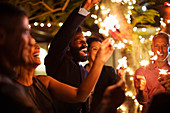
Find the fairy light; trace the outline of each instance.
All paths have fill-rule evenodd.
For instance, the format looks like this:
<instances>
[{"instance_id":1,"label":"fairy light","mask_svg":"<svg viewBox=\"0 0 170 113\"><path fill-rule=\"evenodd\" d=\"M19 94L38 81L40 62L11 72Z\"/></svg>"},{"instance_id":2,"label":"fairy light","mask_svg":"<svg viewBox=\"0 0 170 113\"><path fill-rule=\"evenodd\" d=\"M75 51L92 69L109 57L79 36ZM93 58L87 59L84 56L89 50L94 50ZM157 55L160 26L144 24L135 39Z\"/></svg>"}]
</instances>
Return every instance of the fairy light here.
<instances>
[{"instance_id":1,"label":"fairy light","mask_svg":"<svg viewBox=\"0 0 170 113\"><path fill-rule=\"evenodd\" d=\"M63 24L61 21L59 24L60 28Z\"/></svg>"},{"instance_id":2,"label":"fairy light","mask_svg":"<svg viewBox=\"0 0 170 113\"><path fill-rule=\"evenodd\" d=\"M40 26L43 27L44 27L44 23L41 23Z\"/></svg>"},{"instance_id":3,"label":"fairy light","mask_svg":"<svg viewBox=\"0 0 170 113\"><path fill-rule=\"evenodd\" d=\"M137 27L134 27L133 30L135 33L137 31Z\"/></svg>"},{"instance_id":4,"label":"fairy light","mask_svg":"<svg viewBox=\"0 0 170 113\"><path fill-rule=\"evenodd\" d=\"M132 95L132 99L135 99L137 97L133 96Z\"/></svg>"},{"instance_id":5,"label":"fairy light","mask_svg":"<svg viewBox=\"0 0 170 113\"><path fill-rule=\"evenodd\" d=\"M102 5L101 8L103 11L105 8L105 6Z\"/></svg>"},{"instance_id":6,"label":"fairy light","mask_svg":"<svg viewBox=\"0 0 170 113\"><path fill-rule=\"evenodd\" d=\"M139 41L142 43L144 43L145 39L146 38L143 38Z\"/></svg>"},{"instance_id":7,"label":"fairy light","mask_svg":"<svg viewBox=\"0 0 170 113\"><path fill-rule=\"evenodd\" d=\"M92 33L89 31L85 32L81 32L83 33L83 36L91 36Z\"/></svg>"},{"instance_id":8,"label":"fairy light","mask_svg":"<svg viewBox=\"0 0 170 113\"><path fill-rule=\"evenodd\" d=\"M34 26L38 26L38 22L34 22Z\"/></svg>"},{"instance_id":9,"label":"fairy light","mask_svg":"<svg viewBox=\"0 0 170 113\"><path fill-rule=\"evenodd\" d=\"M95 10L98 10L99 8L99 6L97 5L95 5Z\"/></svg>"},{"instance_id":10,"label":"fairy light","mask_svg":"<svg viewBox=\"0 0 170 113\"><path fill-rule=\"evenodd\" d=\"M125 39L123 39L123 42L125 43L129 42Z\"/></svg>"},{"instance_id":11,"label":"fairy light","mask_svg":"<svg viewBox=\"0 0 170 113\"><path fill-rule=\"evenodd\" d=\"M129 44L133 44L133 41L129 41Z\"/></svg>"},{"instance_id":12,"label":"fairy light","mask_svg":"<svg viewBox=\"0 0 170 113\"><path fill-rule=\"evenodd\" d=\"M133 95L134 94L130 91L128 91L124 94L127 96L132 97Z\"/></svg>"},{"instance_id":13,"label":"fairy light","mask_svg":"<svg viewBox=\"0 0 170 113\"><path fill-rule=\"evenodd\" d=\"M147 7L146 6L142 6L142 11L146 11L147 9Z\"/></svg>"},{"instance_id":14,"label":"fairy light","mask_svg":"<svg viewBox=\"0 0 170 113\"><path fill-rule=\"evenodd\" d=\"M167 20L167 23L170 24L170 20Z\"/></svg>"},{"instance_id":15,"label":"fairy light","mask_svg":"<svg viewBox=\"0 0 170 113\"><path fill-rule=\"evenodd\" d=\"M133 77L130 77L130 80L133 81Z\"/></svg>"},{"instance_id":16,"label":"fairy light","mask_svg":"<svg viewBox=\"0 0 170 113\"><path fill-rule=\"evenodd\" d=\"M156 28L156 31L160 31L160 28Z\"/></svg>"},{"instance_id":17,"label":"fairy light","mask_svg":"<svg viewBox=\"0 0 170 113\"><path fill-rule=\"evenodd\" d=\"M97 21L102 22L102 19L100 18L97 19L99 20Z\"/></svg>"},{"instance_id":18,"label":"fairy light","mask_svg":"<svg viewBox=\"0 0 170 113\"><path fill-rule=\"evenodd\" d=\"M130 70L129 73L130 75L134 75L134 71L132 70Z\"/></svg>"},{"instance_id":19,"label":"fairy light","mask_svg":"<svg viewBox=\"0 0 170 113\"><path fill-rule=\"evenodd\" d=\"M97 24L99 23L98 20L95 20L94 23Z\"/></svg>"},{"instance_id":20,"label":"fairy light","mask_svg":"<svg viewBox=\"0 0 170 113\"><path fill-rule=\"evenodd\" d=\"M51 23L49 23L48 22L47 27L51 27Z\"/></svg>"},{"instance_id":21,"label":"fairy light","mask_svg":"<svg viewBox=\"0 0 170 113\"><path fill-rule=\"evenodd\" d=\"M142 112L143 106L144 105L139 105L140 112L141 110Z\"/></svg>"},{"instance_id":22,"label":"fairy light","mask_svg":"<svg viewBox=\"0 0 170 113\"><path fill-rule=\"evenodd\" d=\"M142 28L142 31L145 32L146 32L146 28Z\"/></svg>"},{"instance_id":23,"label":"fairy light","mask_svg":"<svg viewBox=\"0 0 170 113\"><path fill-rule=\"evenodd\" d=\"M97 19L97 15L93 14L90 16L95 19Z\"/></svg>"}]
</instances>

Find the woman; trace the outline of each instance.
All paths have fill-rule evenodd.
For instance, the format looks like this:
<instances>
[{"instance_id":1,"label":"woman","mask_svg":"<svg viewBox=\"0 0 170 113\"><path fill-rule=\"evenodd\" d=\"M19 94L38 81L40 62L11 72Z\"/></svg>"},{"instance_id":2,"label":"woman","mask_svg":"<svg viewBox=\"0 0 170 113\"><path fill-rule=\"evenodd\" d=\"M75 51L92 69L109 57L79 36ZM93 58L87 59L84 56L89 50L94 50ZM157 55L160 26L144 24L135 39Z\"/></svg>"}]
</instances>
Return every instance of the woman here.
<instances>
[{"instance_id":1,"label":"woman","mask_svg":"<svg viewBox=\"0 0 170 113\"><path fill-rule=\"evenodd\" d=\"M32 53L29 59L29 63L20 67L18 75L19 75L16 81L25 88L37 107L39 108L42 113L54 113L57 111L54 107L53 101L52 97L56 98L62 101L74 103L81 102L85 102L88 97L88 96L95 85L100 75L100 73L104 64L108 59L111 55L113 51L113 48L112 39L106 39L101 45L99 52L98 50L98 55L91 70L86 78L82 83L79 88L76 88L60 82L56 80L49 76L44 75L34 76L33 74L37 66L41 64L39 56L40 51L40 47L37 45L32 46Z\"/></svg>"},{"instance_id":2,"label":"woman","mask_svg":"<svg viewBox=\"0 0 170 113\"><path fill-rule=\"evenodd\" d=\"M93 112L97 109L96 108L101 101L103 96L104 92L108 86L109 86L116 83L118 80L117 74L116 73L114 69L110 66L103 66L103 68L99 79L94 90L91 95L90 100L90 111ZM100 48L101 44L103 40L99 38L95 37L91 37L87 39L88 49L88 59L89 63L85 66L86 70L89 71L91 70L93 65L96 58L96 55Z\"/></svg>"}]
</instances>

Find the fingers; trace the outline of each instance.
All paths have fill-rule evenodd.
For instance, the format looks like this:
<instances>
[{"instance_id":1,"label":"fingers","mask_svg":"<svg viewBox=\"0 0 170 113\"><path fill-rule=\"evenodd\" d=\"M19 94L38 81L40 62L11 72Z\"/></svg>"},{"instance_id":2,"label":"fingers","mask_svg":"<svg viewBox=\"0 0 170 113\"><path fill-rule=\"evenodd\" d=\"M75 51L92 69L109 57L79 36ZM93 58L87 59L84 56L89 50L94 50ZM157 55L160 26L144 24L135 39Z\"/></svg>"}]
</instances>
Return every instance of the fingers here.
<instances>
[{"instance_id":1,"label":"fingers","mask_svg":"<svg viewBox=\"0 0 170 113\"><path fill-rule=\"evenodd\" d=\"M136 78L138 80L145 80L145 77L140 75L137 75Z\"/></svg>"},{"instance_id":2,"label":"fingers","mask_svg":"<svg viewBox=\"0 0 170 113\"><path fill-rule=\"evenodd\" d=\"M135 83L135 87L140 90L144 90L145 89L146 81L145 77L140 75L137 75L136 78Z\"/></svg>"}]
</instances>

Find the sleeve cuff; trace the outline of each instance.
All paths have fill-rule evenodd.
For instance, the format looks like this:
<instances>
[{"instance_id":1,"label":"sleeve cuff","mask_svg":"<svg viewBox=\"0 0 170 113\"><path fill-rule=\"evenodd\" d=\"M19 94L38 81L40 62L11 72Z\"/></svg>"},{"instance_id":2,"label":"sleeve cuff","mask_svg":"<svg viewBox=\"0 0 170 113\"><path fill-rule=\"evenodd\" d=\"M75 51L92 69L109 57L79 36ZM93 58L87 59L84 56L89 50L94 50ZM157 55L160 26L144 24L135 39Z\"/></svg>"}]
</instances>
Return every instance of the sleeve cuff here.
<instances>
[{"instance_id":1,"label":"sleeve cuff","mask_svg":"<svg viewBox=\"0 0 170 113\"><path fill-rule=\"evenodd\" d=\"M78 14L85 16L87 16L90 12L83 8L80 8L78 12Z\"/></svg>"}]
</instances>

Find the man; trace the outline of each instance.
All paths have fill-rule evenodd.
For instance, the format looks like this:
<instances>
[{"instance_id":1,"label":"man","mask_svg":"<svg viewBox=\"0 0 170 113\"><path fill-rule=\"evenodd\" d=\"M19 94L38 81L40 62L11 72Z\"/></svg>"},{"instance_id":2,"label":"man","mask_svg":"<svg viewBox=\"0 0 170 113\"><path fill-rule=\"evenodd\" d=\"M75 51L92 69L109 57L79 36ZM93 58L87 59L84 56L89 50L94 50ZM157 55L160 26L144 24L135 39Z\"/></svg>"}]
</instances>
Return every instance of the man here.
<instances>
[{"instance_id":1,"label":"man","mask_svg":"<svg viewBox=\"0 0 170 113\"><path fill-rule=\"evenodd\" d=\"M17 76L14 70L17 66L22 64L27 63L30 52L30 46L35 44L35 40L32 38L30 34L28 25L29 25L27 13L18 7L15 6L8 3L6 3L0 2L0 54L0 83L0 98L1 108L0 112L3 113L38 113L38 112L37 108L35 108L32 101L27 96L25 92L22 87L18 86L14 81L14 80Z\"/></svg>"},{"instance_id":2,"label":"man","mask_svg":"<svg viewBox=\"0 0 170 113\"><path fill-rule=\"evenodd\" d=\"M86 40L81 31L81 30L77 28L79 27L81 23L89 13L88 12L89 9L99 2L99 0L86 0L82 6L81 8L78 8L74 10L64 23L62 27L60 29L51 43L48 54L45 59L45 63L46 69L47 74L51 76L60 81L78 88L80 84L87 75L88 73L83 67L78 64L80 61L84 61L87 60L87 52L86 54L87 49L87 45ZM58 107L58 111L61 113L87 113L88 111L88 102L84 103L72 104L60 102L55 102Z\"/></svg>"},{"instance_id":3,"label":"man","mask_svg":"<svg viewBox=\"0 0 170 113\"><path fill-rule=\"evenodd\" d=\"M78 62L83 60L87 60L86 48L87 44L85 40L85 38L81 32L77 32L78 27L85 18L89 13L88 10L92 7L97 3L100 1L98 0L92 0L90 1L86 0L82 6L81 8L78 8L74 10L64 23L56 35L54 39L51 43L50 48L48 54L45 59L45 63L46 69L47 74L51 76L60 81L73 86L78 87L87 74L87 72L84 68L79 66ZM61 113L81 113L79 112L87 113L88 111L87 104L85 103L70 104L66 103L58 102L55 104L61 108L57 110Z\"/></svg>"},{"instance_id":4,"label":"man","mask_svg":"<svg viewBox=\"0 0 170 113\"><path fill-rule=\"evenodd\" d=\"M139 103L144 104L143 112L146 112L148 106L154 95L159 93L162 92L166 92L166 88L167 89L165 85L161 84L162 83L158 81L160 74L159 75L160 69L162 69L167 70L169 73L170 69L170 66L168 62L169 51L170 43L170 39L169 35L163 32L159 32L161 33L156 34L153 39L152 42L151 48L154 53L155 56L157 56L157 59L156 59L149 64L148 66L144 67L140 67L140 68L136 70L134 78L134 82L137 94L136 96L139 102Z\"/></svg>"}]
</instances>

